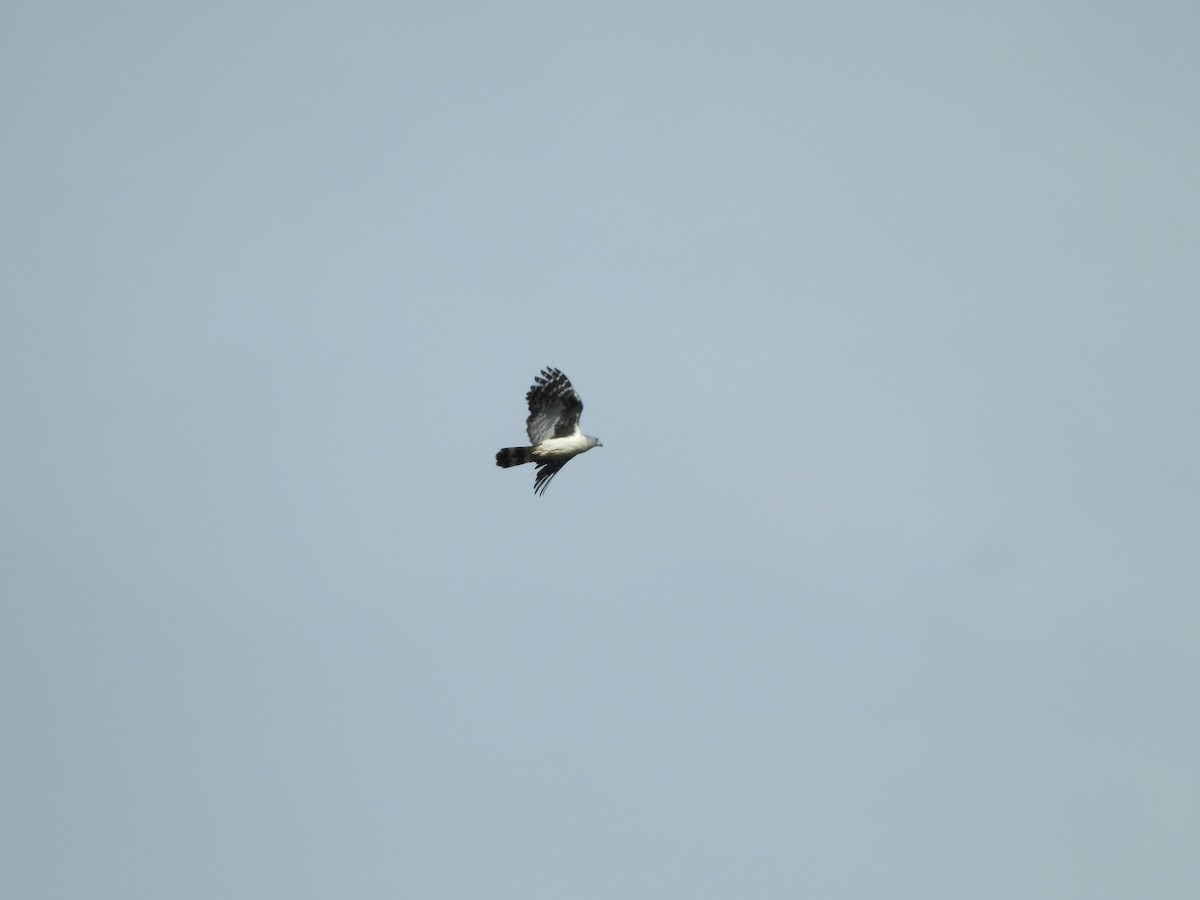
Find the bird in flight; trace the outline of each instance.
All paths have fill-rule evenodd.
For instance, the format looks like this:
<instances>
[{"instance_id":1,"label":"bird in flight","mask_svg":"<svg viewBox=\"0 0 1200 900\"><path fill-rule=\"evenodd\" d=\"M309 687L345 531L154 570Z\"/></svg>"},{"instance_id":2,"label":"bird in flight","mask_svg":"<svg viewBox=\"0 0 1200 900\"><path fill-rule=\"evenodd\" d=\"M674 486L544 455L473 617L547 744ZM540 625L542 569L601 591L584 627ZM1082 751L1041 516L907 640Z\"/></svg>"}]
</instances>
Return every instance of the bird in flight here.
<instances>
[{"instance_id":1,"label":"bird in flight","mask_svg":"<svg viewBox=\"0 0 1200 900\"><path fill-rule=\"evenodd\" d=\"M565 375L559 369L547 367L537 376L526 396L529 412L525 428L532 446L504 448L496 454L496 465L506 468L531 462L536 462L535 493L543 495L552 477L573 457L602 444L597 437L585 435L580 431L579 421L583 408L582 400Z\"/></svg>"}]
</instances>

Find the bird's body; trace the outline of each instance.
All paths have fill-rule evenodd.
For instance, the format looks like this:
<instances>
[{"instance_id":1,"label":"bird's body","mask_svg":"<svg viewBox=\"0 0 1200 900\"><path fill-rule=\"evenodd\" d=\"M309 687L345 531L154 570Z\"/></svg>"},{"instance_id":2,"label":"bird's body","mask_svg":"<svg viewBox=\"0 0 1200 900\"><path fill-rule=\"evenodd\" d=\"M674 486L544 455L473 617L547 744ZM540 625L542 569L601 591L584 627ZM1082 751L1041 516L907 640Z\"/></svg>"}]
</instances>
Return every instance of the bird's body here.
<instances>
[{"instance_id":1,"label":"bird's body","mask_svg":"<svg viewBox=\"0 0 1200 900\"><path fill-rule=\"evenodd\" d=\"M536 463L535 492L542 495L554 475L572 458L596 446L602 446L599 439L582 433L578 425L583 406L582 401L568 379L560 370L547 367L536 379L526 396L529 412L526 431L532 446L505 448L496 453L497 465L505 468L532 462Z\"/></svg>"},{"instance_id":2,"label":"bird's body","mask_svg":"<svg viewBox=\"0 0 1200 900\"><path fill-rule=\"evenodd\" d=\"M584 435L576 429L576 432L566 437L549 438L532 448L532 454L535 459L553 460L558 459L568 459L590 449L598 444L597 439Z\"/></svg>"}]
</instances>

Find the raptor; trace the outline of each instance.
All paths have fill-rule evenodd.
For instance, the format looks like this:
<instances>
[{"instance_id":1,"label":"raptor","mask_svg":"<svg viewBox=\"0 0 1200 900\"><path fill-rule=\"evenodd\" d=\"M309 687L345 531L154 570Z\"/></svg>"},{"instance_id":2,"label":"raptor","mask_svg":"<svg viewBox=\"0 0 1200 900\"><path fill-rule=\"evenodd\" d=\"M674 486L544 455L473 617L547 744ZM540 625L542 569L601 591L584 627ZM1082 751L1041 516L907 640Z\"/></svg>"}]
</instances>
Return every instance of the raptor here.
<instances>
[{"instance_id":1,"label":"raptor","mask_svg":"<svg viewBox=\"0 0 1200 900\"><path fill-rule=\"evenodd\" d=\"M582 400L566 376L556 368L546 367L535 379L526 396L529 412L526 422L526 430L531 446L505 448L496 453L496 465L506 468L532 462L536 464L534 492L543 495L551 479L574 457L596 446L603 446L597 437L583 434L578 426L583 407Z\"/></svg>"}]
</instances>

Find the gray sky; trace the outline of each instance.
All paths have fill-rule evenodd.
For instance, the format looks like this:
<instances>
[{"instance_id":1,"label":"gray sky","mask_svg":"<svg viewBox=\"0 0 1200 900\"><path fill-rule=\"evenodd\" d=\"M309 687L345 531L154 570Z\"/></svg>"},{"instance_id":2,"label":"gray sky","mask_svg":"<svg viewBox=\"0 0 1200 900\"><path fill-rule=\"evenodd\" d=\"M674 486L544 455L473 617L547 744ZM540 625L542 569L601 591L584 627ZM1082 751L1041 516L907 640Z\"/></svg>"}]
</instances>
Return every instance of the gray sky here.
<instances>
[{"instance_id":1,"label":"gray sky","mask_svg":"<svg viewBox=\"0 0 1200 900\"><path fill-rule=\"evenodd\" d=\"M826 898L1187 898L1200 892L1199 423L1200 12L1194 3L803 3L8 4L0 29L4 258L0 271L0 592L0 894L13 897ZM523 438L524 392L542 365L565 369L585 398L584 430L604 440L534 498L531 469L497 470L493 452Z\"/></svg>"}]
</instances>

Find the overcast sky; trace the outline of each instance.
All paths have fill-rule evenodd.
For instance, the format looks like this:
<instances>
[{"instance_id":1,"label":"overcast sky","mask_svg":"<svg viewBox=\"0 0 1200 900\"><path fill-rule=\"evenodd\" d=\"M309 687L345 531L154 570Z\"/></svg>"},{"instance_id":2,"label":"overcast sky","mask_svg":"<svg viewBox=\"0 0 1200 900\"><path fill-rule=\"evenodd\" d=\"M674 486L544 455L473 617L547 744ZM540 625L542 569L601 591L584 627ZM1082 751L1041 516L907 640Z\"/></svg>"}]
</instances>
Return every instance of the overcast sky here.
<instances>
[{"instance_id":1,"label":"overcast sky","mask_svg":"<svg viewBox=\"0 0 1200 900\"><path fill-rule=\"evenodd\" d=\"M1193 899L1200 894L1200 414L1200 9L1196 3L451 3L8 4L0 17L0 228L0 895L17 898L566 898ZM525 390L543 365L562 367L585 399L584 430L604 440L534 497L532 468L497 469L494 451L523 440Z\"/></svg>"}]
</instances>

